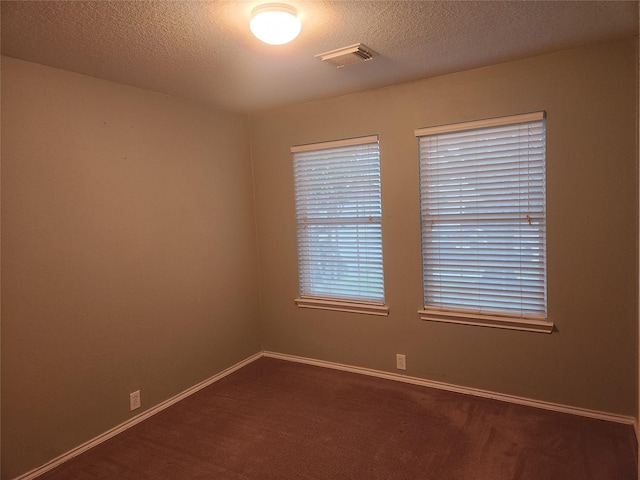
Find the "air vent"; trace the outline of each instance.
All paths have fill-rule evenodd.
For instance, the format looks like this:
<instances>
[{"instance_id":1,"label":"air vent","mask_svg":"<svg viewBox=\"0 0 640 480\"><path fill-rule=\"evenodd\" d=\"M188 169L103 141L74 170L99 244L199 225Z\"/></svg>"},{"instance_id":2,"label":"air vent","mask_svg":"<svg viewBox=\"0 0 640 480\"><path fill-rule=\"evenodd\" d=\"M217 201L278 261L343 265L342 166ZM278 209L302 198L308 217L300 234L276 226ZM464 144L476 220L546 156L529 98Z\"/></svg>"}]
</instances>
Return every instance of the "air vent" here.
<instances>
[{"instance_id":1,"label":"air vent","mask_svg":"<svg viewBox=\"0 0 640 480\"><path fill-rule=\"evenodd\" d=\"M356 44L351 46L338 49L328 52L316 55L315 57L321 59L322 61L339 68L349 65L366 61L371 60L375 54L372 50L362 44Z\"/></svg>"}]
</instances>

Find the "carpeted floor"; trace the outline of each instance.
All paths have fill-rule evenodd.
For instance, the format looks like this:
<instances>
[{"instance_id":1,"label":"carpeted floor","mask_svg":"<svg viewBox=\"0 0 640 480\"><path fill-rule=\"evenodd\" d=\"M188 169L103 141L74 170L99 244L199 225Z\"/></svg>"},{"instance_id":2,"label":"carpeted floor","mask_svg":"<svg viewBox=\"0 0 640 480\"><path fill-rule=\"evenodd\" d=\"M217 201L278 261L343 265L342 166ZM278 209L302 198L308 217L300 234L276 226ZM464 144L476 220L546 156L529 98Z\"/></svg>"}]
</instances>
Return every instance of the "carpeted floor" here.
<instances>
[{"instance_id":1,"label":"carpeted floor","mask_svg":"<svg viewBox=\"0 0 640 480\"><path fill-rule=\"evenodd\" d=\"M542 410L317 367L266 358L262 358L104 443L41 476L39 480L114 479L124 480L269 479L319 479L532 480L636 480L637 449L633 427Z\"/></svg>"}]
</instances>

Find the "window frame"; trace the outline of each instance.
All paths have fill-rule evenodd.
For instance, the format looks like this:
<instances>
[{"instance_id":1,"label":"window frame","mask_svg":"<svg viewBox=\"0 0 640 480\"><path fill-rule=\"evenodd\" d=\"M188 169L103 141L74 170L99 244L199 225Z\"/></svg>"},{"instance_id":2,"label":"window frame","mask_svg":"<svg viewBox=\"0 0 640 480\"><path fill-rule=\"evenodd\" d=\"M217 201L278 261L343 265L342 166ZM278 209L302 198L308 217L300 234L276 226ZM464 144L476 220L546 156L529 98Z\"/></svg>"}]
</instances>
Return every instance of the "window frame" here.
<instances>
[{"instance_id":1,"label":"window frame","mask_svg":"<svg viewBox=\"0 0 640 480\"><path fill-rule=\"evenodd\" d=\"M414 133L418 140L418 155L421 172L420 176L421 228L421 244L423 271L422 275L424 308L418 311L421 320L500 328L545 333L551 333L554 329L554 323L548 320L547 299L546 291L547 287L546 273L547 266L546 246L547 242L546 233L546 174L547 167L546 154L546 113L542 111L533 113L451 124L417 129ZM485 129L504 126L510 126L538 121L542 123L544 147L543 171L543 212L544 230L542 237L544 260L543 266L542 283L544 290L544 315L529 315L521 313L500 311L483 311L482 307L478 305L477 310L460 305L461 308L449 306L427 305L427 295L424 246L425 242L425 232L423 204L425 200L423 196L423 162L429 161L422 158L421 145L421 138L428 136Z\"/></svg>"},{"instance_id":2,"label":"window frame","mask_svg":"<svg viewBox=\"0 0 640 480\"><path fill-rule=\"evenodd\" d=\"M297 241L299 296L294 301L298 307L382 316L388 316L389 308L385 305L384 292L384 269L382 251L382 214L379 139L377 134L368 136L291 146L291 152L293 161L295 205L296 211L296 233ZM309 222L303 221L301 212L306 210L305 201L311 193L312 189L302 190L306 187L300 186L299 179L303 177L303 173L297 171L298 161L296 154L303 156L308 152L312 152L312 156L317 152L335 150L339 159L339 149L354 147L354 153L357 148L372 144L376 144L377 162L377 200L379 207L379 216L354 214L354 222L336 220L328 219L326 221L316 218ZM347 224L357 230L357 225L378 225L378 234L380 255L375 264L379 266L380 275L378 287L382 289L382 298L370 299L356 297L348 298L344 291L335 296L304 293L305 288L309 288L314 279L308 262L304 263L310 255L308 251L303 254L303 241L307 250L311 241L309 237L304 238L303 230L311 225L319 229L335 229L337 225L344 226L348 230ZM343 185L340 180L333 185Z\"/></svg>"}]
</instances>

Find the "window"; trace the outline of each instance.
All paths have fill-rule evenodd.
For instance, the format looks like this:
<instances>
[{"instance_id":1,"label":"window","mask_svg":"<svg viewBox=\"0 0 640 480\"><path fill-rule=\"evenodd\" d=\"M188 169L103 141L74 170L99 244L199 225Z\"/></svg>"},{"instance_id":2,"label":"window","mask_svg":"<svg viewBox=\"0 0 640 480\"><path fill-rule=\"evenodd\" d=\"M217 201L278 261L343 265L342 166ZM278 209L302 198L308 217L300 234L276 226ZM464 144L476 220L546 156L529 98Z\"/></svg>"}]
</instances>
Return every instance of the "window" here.
<instances>
[{"instance_id":1,"label":"window","mask_svg":"<svg viewBox=\"0 0 640 480\"><path fill-rule=\"evenodd\" d=\"M421 202L424 309L419 312L424 320L491 326L550 333L554 325L547 321L546 305L545 120L544 112L416 130L419 146Z\"/></svg>"},{"instance_id":2,"label":"window","mask_svg":"<svg viewBox=\"0 0 640 480\"><path fill-rule=\"evenodd\" d=\"M297 306L382 315L388 315L388 310L384 305L384 292L381 229L380 158L377 135L359 138L292 147L294 170L298 249L300 298L296 299Z\"/></svg>"}]
</instances>

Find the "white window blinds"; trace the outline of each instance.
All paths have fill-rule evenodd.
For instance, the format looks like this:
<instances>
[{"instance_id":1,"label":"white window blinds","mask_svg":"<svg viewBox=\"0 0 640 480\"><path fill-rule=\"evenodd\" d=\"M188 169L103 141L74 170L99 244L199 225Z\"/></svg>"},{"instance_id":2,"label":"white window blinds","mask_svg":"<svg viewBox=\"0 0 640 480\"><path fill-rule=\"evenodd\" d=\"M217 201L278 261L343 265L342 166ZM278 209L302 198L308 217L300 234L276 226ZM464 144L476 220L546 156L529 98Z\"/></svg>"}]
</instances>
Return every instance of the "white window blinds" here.
<instances>
[{"instance_id":1,"label":"white window blinds","mask_svg":"<svg viewBox=\"0 0 640 480\"><path fill-rule=\"evenodd\" d=\"M541 319L546 318L545 133L544 112L417 130L416 135L419 139L422 226L423 280L425 311L451 310L453 316L461 312Z\"/></svg>"},{"instance_id":2,"label":"white window blinds","mask_svg":"<svg viewBox=\"0 0 640 480\"><path fill-rule=\"evenodd\" d=\"M292 147L293 153L297 226L300 293L302 297L313 297L384 304L384 296L381 229L380 159L377 135L362 138Z\"/></svg>"}]
</instances>

